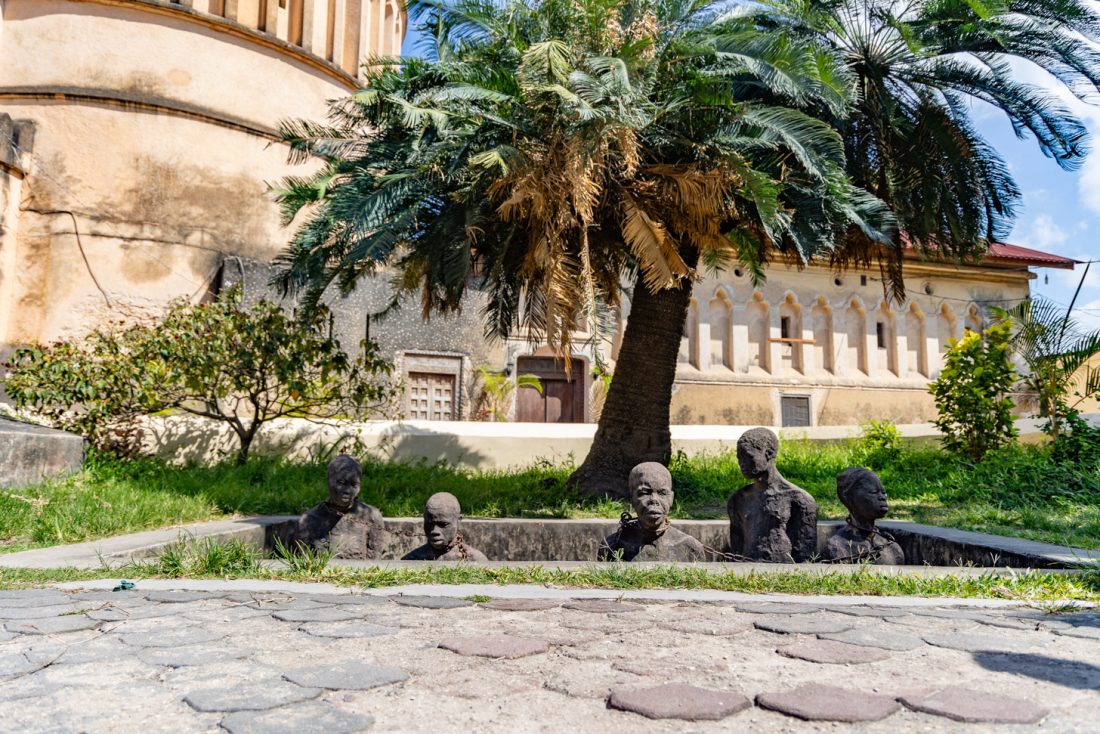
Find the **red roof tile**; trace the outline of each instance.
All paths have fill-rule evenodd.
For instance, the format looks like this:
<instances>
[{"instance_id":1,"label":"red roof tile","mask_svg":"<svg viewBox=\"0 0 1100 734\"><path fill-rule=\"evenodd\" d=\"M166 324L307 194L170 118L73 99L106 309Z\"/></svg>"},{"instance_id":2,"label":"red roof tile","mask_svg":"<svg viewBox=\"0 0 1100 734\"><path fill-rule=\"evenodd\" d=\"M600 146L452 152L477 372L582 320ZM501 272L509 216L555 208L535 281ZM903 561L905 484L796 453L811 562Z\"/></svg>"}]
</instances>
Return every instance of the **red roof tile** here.
<instances>
[{"instance_id":1,"label":"red roof tile","mask_svg":"<svg viewBox=\"0 0 1100 734\"><path fill-rule=\"evenodd\" d=\"M1060 268L1071 269L1079 262L1076 260L1016 245L1005 243L994 243L990 247L985 257L1018 261L1031 265Z\"/></svg>"}]
</instances>

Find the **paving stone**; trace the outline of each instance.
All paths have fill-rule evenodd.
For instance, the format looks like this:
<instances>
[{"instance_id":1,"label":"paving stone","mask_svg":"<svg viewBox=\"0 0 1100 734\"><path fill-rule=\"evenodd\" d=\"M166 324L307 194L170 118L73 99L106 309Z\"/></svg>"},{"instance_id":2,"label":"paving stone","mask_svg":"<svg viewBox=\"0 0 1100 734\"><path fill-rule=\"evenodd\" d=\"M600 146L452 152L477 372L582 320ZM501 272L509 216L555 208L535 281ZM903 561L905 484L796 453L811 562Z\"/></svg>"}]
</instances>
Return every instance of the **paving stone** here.
<instances>
[{"instance_id":1,"label":"paving stone","mask_svg":"<svg viewBox=\"0 0 1100 734\"><path fill-rule=\"evenodd\" d=\"M3 628L9 632L27 635L50 635L95 629L100 626L101 622L82 615L70 615L59 617L51 617L45 619L7 622Z\"/></svg>"},{"instance_id":2,"label":"paving stone","mask_svg":"<svg viewBox=\"0 0 1100 734\"><path fill-rule=\"evenodd\" d=\"M16 638L19 634L0 629L0 642L5 642Z\"/></svg>"},{"instance_id":3,"label":"paving stone","mask_svg":"<svg viewBox=\"0 0 1100 734\"><path fill-rule=\"evenodd\" d=\"M859 664L876 662L885 660L891 657L889 652L877 648L847 644L830 640L816 639L812 640L804 640L777 650L779 654L786 657L824 664Z\"/></svg>"},{"instance_id":4,"label":"paving stone","mask_svg":"<svg viewBox=\"0 0 1100 734\"><path fill-rule=\"evenodd\" d=\"M175 668L204 665L249 657L250 653L246 650L221 646L195 645L189 645L173 648L149 648L141 649L137 654L137 658L150 665L157 665Z\"/></svg>"},{"instance_id":5,"label":"paving stone","mask_svg":"<svg viewBox=\"0 0 1100 734\"><path fill-rule=\"evenodd\" d=\"M299 668L283 672L283 677L296 684L309 688L320 688L336 690L365 690L381 686L405 681L410 677L405 671L391 667L372 665L356 661L347 661L318 666Z\"/></svg>"},{"instance_id":6,"label":"paving stone","mask_svg":"<svg viewBox=\"0 0 1100 734\"><path fill-rule=\"evenodd\" d=\"M899 697L902 703L913 710L944 717L957 721L969 723L1021 724L1035 724L1048 715L1049 711L1027 700L977 691L958 688L948 688L929 696L905 696Z\"/></svg>"},{"instance_id":7,"label":"paving stone","mask_svg":"<svg viewBox=\"0 0 1100 734\"><path fill-rule=\"evenodd\" d=\"M311 601L327 605L387 605L388 599L384 596L361 594L329 594L327 595L312 595L307 598Z\"/></svg>"},{"instance_id":8,"label":"paving stone","mask_svg":"<svg viewBox=\"0 0 1100 734\"><path fill-rule=\"evenodd\" d=\"M25 654L21 653L12 654L0 655L0 679L27 674L39 669L45 664L42 662L30 660Z\"/></svg>"},{"instance_id":9,"label":"paving stone","mask_svg":"<svg viewBox=\"0 0 1100 734\"><path fill-rule=\"evenodd\" d=\"M969 652L1018 652L1032 649L1041 639L1030 640L1021 638L1017 636L980 634L963 632L951 632L947 633L930 633L922 636L924 641L933 646Z\"/></svg>"},{"instance_id":10,"label":"paving stone","mask_svg":"<svg viewBox=\"0 0 1100 734\"><path fill-rule=\"evenodd\" d=\"M779 614L786 615L812 613L822 611L821 607L803 604L795 604L775 602L767 602L763 603L751 603L735 604L736 611L755 614Z\"/></svg>"},{"instance_id":11,"label":"paving stone","mask_svg":"<svg viewBox=\"0 0 1100 734\"><path fill-rule=\"evenodd\" d=\"M805 720L816 721L836 721L850 723L876 721L883 719L899 710L902 706L890 696L813 683L808 683L790 691L762 693L756 696L756 705Z\"/></svg>"},{"instance_id":12,"label":"paving stone","mask_svg":"<svg viewBox=\"0 0 1100 734\"><path fill-rule=\"evenodd\" d=\"M69 614L79 611L78 607L70 603L45 606L32 606L12 608L0 608L0 620L9 620L13 621L42 619Z\"/></svg>"},{"instance_id":13,"label":"paving stone","mask_svg":"<svg viewBox=\"0 0 1100 734\"><path fill-rule=\"evenodd\" d=\"M450 638L441 642L439 647L464 656L471 656L512 659L549 651L550 644L543 640L507 635L486 635L484 636L471 636Z\"/></svg>"},{"instance_id":14,"label":"paving stone","mask_svg":"<svg viewBox=\"0 0 1100 734\"><path fill-rule=\"evenodd\" d=\"M407 595L398 595L390 598L399 605L405 606L432 609L448 609L468 606L472 606L474 603L468 600L450 597Z\"/></svg>"},{"instance_id":15,"label":"paving stone","mask_svg":"<svg viewBox=\"0 0 1100 734\"><path fill-rule=\"evenodd\" d=\"M636 713L651 719L676 719L693 721L722 719L751 707L752 703L748 698L735 691L717 691L679 683L670 683L654 687L638 689L617 689L612 691L607 704L612 708Z\"/></svg>"},{"instance_id":16,"label":"paving stone","mask_svg":"<svg viewBox=\"0 0 1100 734\"><path fill-rule=\"evenodd\" d=\"M354 624L307 623L298 628L313 636L319 637L344 639L373 637L393 634L399 630L395 628L364 623Z\"/></svg>"},{"instance_id":17,"label":"paving stone","mask_svg":"<svg viewBox=\"0 0 1100 734\"><path fill-rule=\"evenodd\" d=\"M903 609L884 607L880 607L856 605L830 607L826 610L852 616L863 617L874 617L883 619L907 615L909 612Z\"/></svg>"},{"instance_id":18,"label":"paving stone","mask_svg":"<svg viewBox=\"0 0 1100 734\"><path fill-rule=\"evenodd\" d=\"M246 607L270 612L274 611L307 610L323 608L332 608L331 604L304 598L300 599L290 598L284 598L282 599L261 599L245 603Z\"/></svg>"},{"instance_id":19,"label":"paving stone","mask_svg":"<svg viewBox=\"0 0 1100 734\"><path fill-rule=\"evenodd\" d=\"M318 607L306 609L287 609L273 612L271 616L281 621L302 623L307 622L337 622L362 619L363 615L361 611L355 611L333 607Z\"/></svg>"},{"instance_id":20,"label":"paving stone","mask_svg":"<svg viewBox=\"0 0 1100 734\"><path fill-rule=\"evenodd\" d=\"M225 636L197 626L186 627L162 630L152 630L123 634L120 638L124 643L137 647L169 648L204 643L222 639Z\"/></svg>"},{"instance_id":21,"label":"paving stone","mask_svg":"<svg viewBox=\"0 0 1100 734\"><path fill-rule=\"evenodd\" d=\"M663 621L656 623L659 628L667 630L691 634L698 634L714 636L732 636L742 634L752 629L751 625L744 621L719 618L691 617L684 619Z\"/></svg>"},{"instance_id":22,"label":"paving stone","mask_svg":"<svg viewBox=\"0 0 1100 734\"><path fill-rule=\"evenodd\" d=\"M138 620L169 616L179 613L179 608L173 605L161 604L141 604L137 605L109 605L87 612L87 616L97 620L109 622Z\"/></svg>"},{"instance_id":23,"label":"paving stone","mask_svg":"<svg viewBox=\"0 0 1100 734\"><path fill-rule=\"evenodd\" d=\"M590 600L577 600L566 603L562 606L566 609L595 613L623 613L643 610L642 606L611 600L594 599Z\"/></svg>"},{"instance_id":24,"label":"paving stone","mask_svg":"<svg viewBox=\"0 0 1100 734\"><path fill-rule=\"evenodd\" d=\"M867 647L872 647L895 651L907 651L915 649L922 645L923 641L918 637L891 629L867 628L857 628L837 633L823 633L818 636L823 639Z\"/></svg>"},{"instance_id":25,"label":"paving stone","mask_svg":"<svg viewBox=\"0 0 1100 734\"><path fill-rule=\"evenodd\" d=\"M1065 636L1077 638L1100 640L1100 627L1083 626L1079 627L1070 627L1052 630L1055 634Z\"/></svg>"},{"instance_id":26,"label":"paving stone","mask_svg":"<svg viewBox=\"0 0 1100 734\"><path fill-rule=\"evenodd\" d=\"M145 594L145 599L150 602L161 603L186 603L218 599L223 599L225 595L214 592L202 591L154 591Z\"/></svg>"},{"instance_id":27,"label":"paving stone","mask_svg":"<svg viewBox=\"0 0 1100 734\"><path fill-rule=\"evenodd\" d=\"M326 703L318 702L306 702L259 713L243 712L230 714L221 720L220 726L232 734L351 734L369 729L374 723L374 717L349 713Z\"/></svg>"},{"instance_id":28,"label":"paving stone","mask_svg":"<svg viewBox=\"0 0 1100 734\"><path fill-rule=\"evenodd\" d=\"M783 618L758 620L753 623L756 628L770 632L782 634L805 634L836 633L851 629L855 626L853 623L810 615L802 615Z\"/></svg>"},{"instance_id":29,"label":"paving stone","mask_svg":"<svg viewBox=\"0 0 1100 734\"><path fill-rule=\"evenodd\" d=\"M530 611L539 611L560 607L560 602L550 600L536 599L499 599L479 604L482 608L499 611L509 611L513 612Z\"/></svg>"},{"instance_id":30,"label":"paving stone","mask_svg":"<svg viewBox=\"0 0 1100 734\"><path fill-rule=\"evenodd\" d=\"M259 683L203 689L190 692L184 696L183 701L199 712L218 712L261 711L315 698L323 691L319 688L308 688L277 680L270 680Z\"/></svg>"},{"instance_id":31,"label":"paving stone","mask_svg":"<svg viewBox=\"0 0 1100 734\"><path fill-rule=\"evenodd\" d=\"M69 596L58 592L49 591L44 593L15 592L11 595L0 596L0 609L37 608L73 603Z\"/></svg>"}]
</instances>

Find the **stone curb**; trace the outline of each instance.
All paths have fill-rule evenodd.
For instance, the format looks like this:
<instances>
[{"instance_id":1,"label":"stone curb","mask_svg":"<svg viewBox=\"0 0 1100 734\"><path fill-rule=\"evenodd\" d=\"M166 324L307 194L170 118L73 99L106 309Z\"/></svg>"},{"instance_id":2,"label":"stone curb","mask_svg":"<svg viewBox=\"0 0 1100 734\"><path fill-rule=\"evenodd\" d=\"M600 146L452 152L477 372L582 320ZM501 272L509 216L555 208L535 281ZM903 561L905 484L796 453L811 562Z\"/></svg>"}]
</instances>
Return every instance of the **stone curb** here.
<instances>
[{"instance_id":1,"label":"stone curb","mask_svg":"<svg viewBox=\"0 0 1100 734\"><path fill-rule=\"evenodd\" d=\"M145 592L167 590L343 595L360 594L387 597L408 595L462 598L473 596L515 599L592 599L744 603L761 602L815 605L826 607L867 606L890 608L927 608L948 606L991 609L1029 606L1017 600L952 598L948 597L818 596L805 596L785 594L754 594L709 590L635 590L550 588L532 585L457 584L451 585L424 584L374 588L343 587L330 584L250 580L142 579L135 582L136 590ZM53 584L53 588L64 590L111 590L119 581L113 577L104 579ZM1068 600L1044 602L1053 606L1071 605L1081 609L1099 608L1100 604Z\"/></svg>"}]
</instances>

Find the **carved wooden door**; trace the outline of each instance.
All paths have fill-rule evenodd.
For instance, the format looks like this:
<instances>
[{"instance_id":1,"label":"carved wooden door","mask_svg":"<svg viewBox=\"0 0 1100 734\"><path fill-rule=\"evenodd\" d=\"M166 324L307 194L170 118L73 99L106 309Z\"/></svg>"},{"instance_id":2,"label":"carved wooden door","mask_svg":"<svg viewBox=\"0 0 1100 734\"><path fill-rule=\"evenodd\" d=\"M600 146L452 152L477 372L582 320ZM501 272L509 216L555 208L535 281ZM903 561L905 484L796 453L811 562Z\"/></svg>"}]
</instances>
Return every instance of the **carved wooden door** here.
<instances>
[{"instance_id":1,"label":"carved wooden door","mask_svg":"<svg viewBox=\"0 0 1100 734\"><path fill-rule=\"evenodd\" d=\"M408 400L406 415L408 419L443 421L454 420L455 390L455 375L417 372L409 372L408 377Z\"/></svg>"}]
</instances>

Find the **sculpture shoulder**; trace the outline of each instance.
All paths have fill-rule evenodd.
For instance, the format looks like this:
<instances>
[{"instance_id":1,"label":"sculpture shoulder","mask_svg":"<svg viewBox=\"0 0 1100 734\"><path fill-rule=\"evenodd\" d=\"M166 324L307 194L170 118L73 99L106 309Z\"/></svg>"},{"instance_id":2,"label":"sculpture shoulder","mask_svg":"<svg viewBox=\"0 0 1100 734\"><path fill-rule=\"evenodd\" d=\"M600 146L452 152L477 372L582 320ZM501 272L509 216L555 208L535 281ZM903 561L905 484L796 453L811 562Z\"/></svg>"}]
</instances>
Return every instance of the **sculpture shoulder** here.
<instances>
[{"instance_id":1,"label":"sculpture shoulder","mask_svg":"<svg viewBox=\"0 0 1100 734\"><path fill-rule=\"evenodd\" d=\"M384 518L382 514L376 507L360 502L357 500L350 514L353 514L357 520L366 521L373 523L380 524L384 523Z\"/></svg>"},{"instance_id":2,"label":"sculpture shoulder","mask_svg":"<svg viewBox=\"0 0 1100 734\"><path fill-rule=\"evenodd\" d=\"M734 492L727 501L727 513L732 515L735 510L743 504L751 499L754 493L754 487L751 483L743 486Z\"/></svg>"},{"instance_id":3,"label":"sculpture shoulder","mask_svg":"<svg viewBox=\"0 0 1100 734\"><path fill-rule=\"evenodd\" d=\"M702 543L696 538L674 527L670 527L665 532L662 538L662 542L671 546L679 547L686 550L701 560L705 558L705 549Z\"/></svg>"},{"instance_id":4,"label":"sculpture shoulder","mask_svg":"<svg viewBox=\"0 0 1100 734\"><path fill-rule=\"evenodd\" d=\"M465 552L466 556L465 560L481 562L482 561L488 561L487 557L484 553L477 549L469 546L465 546Z\"/></svg>"},{"instance_id":5,"label":"sculpture shoulder","mask_svg":"<svg viewBox=\"0 0 1100 734\"><path fill-rule=\"evenodd\" d=\"M411 551L402 557L402 560L408 560L425 561L436 560L436 555L434 550L429 544L425 544Z\"/></svg>"},{"instance_id":6,"label":"sculpture shoulder","mask_svg":"<svg viewBox=\"0 0 1100 734\"><path fill-rule=\"evenodd\" d=\"M612 560L616 552L624 548L620 531L607 536L601 541L598 551L598 560Z\"/></svg>"},{"instance_id":7,"label":"sculpture shoulder","mask_svg":"<svg viewBox=\"0 0 1100 734\"><path fill-rule=\"evenodd\" d=\"M816 513L817 503L813 496L805 490L795 485L788 482L789 490L792 501L807 509L813 509Z\"/></svg>"}]
</instances>

